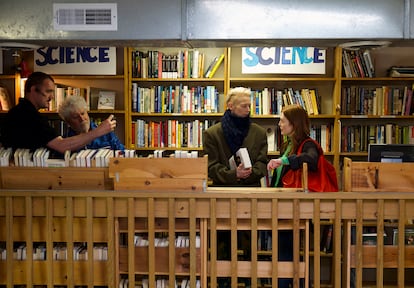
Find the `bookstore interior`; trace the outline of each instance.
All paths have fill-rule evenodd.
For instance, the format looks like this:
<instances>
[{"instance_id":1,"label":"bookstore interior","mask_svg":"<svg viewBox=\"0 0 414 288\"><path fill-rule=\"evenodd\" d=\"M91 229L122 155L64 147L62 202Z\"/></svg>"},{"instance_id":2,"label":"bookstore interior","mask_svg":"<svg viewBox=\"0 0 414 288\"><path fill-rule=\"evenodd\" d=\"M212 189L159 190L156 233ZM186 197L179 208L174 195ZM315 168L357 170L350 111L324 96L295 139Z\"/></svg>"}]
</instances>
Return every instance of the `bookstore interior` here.
<instances>
[{"instance_id":1,"label":"bookstore interior","mask_svg":"<svg viewBox=\"0 0 414 288\"><path fill-rule=\"evenodd\" d=\"M55 82L54 99L40 112L62 136L69 129L56 110L66 98L77 95L86 99L90 120L98 124L111 114L117 119L116 133L126 150L86 149L55 159L47 148L13 150L0 146L0 288L134 287L414 287L414 46L410 41L385 40L393 37L367 37L369 41L222 41L220 37L211 40L201 28L188 18L188 27L208 40L95 41L75 37L83 33L69 31L66 41L30 41L3 37L0 30L0 126L6 115L24 97L24 84L31 71L42 71L51 75ZM325 157L336 169L340 191L335 193L311 193L307 191L307 165L303 169L302 188L266 188L268 181L262 181L264 188L209 187L208 156L203 155L203 132L222 119L229 89L241 86L251 88L250 120L266 129L269 159L279 157L283 139L278 124L283 106L297 104L305 109L311 122L310 136L321 145ZM199 6L202 1L178 1L180 5L171 7L171 13L181 12L181 2L185 2L190 16L206 20ZM280 247L282 237L290 237L291 247ZM211 23L211 31L221 24L232 32L233 24ZM119 17L117 32L122 34L125 20ZM249 163L248 153L243 148L238 156ZM289 260L278 260L285 250L290 250ZM113 27L106 27L110 36L116 35ZM392 6L380 1L379 9ZM223 235L230 246L223 248ZM141 10L139 15L152 23ZM168 13L157 4L161 14ZM171 19L171 29L178 19Z\"/></svg>"}]
</instances>

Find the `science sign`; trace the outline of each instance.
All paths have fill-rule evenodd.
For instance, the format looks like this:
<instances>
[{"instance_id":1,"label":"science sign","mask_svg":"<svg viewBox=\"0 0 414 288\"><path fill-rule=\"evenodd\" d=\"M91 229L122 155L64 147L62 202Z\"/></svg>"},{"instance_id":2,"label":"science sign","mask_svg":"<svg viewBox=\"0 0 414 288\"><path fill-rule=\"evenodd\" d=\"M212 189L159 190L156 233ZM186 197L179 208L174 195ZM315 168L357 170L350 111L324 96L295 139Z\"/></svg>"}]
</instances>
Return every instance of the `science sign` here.
<instances>
[{"instance_id":1,"label":"science sign","mask_svg":"<svg viewBox=\"0 0 414 288\"><path fill-rule=\"evenodd\" d=\"M242 47L242 74L268 74L272 73L277 74L325 74L326 56L326 50L312 47Z\"/></svg>"},{"instance_id":2,"label":"science sign","mask_svg":"<svg viewBox=\"0 0 414 288\"><path fill-rule=\"evenodd\" d=\"M34 71L41 71L50 74L90 75L116 75L116 47L42 47L34 51Z\"/></svg>"}]
</instances>

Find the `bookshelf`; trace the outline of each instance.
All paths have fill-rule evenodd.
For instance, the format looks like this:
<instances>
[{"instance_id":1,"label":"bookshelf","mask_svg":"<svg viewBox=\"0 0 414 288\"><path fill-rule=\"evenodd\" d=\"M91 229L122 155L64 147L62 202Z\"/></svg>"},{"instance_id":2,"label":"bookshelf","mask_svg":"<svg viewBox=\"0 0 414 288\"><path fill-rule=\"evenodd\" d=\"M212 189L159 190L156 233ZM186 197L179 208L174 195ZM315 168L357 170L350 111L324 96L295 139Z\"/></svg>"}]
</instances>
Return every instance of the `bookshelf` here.
<instances>
[{"instance_id":1,"label":"bookshelf","mask_svg":"<svg viewBox=\"0 0 414 288\"><path fill-rule=\"evenodd\" d=\"M128 48L128 66L130 70L130 76L128 89L131 93L129 98L130 116L127 124L131 131L127 140L131 148L138 150L140 154L148 154L157 149L170 150L187 150L202 151L202 131L219 120L224 111L224 96L227 92L226 77L226 55L227 48L168 48L142 47L142 48ZM209 67L216 57L224 57L223 63L218 66L213 75L205 77ZM171 60L169 64L155 64L153 59L160 59L164 57ZM204 60L195 61L195 57ZM175 67L171 73L171 65ZM156 68L159 73L153 72ZM157 63L165 63L161 60Z\"/></svg>"},{"instance_id":2,"label":"bookshelf","mask_svg":"<svg viewBox=\"0 0 414 288\"><path fill-rule=\"evenodd\" d=\"M414 143L412 139L412 131L413 107L406 100L412 93L414 78L409 75L397 77L390 77L389 69L394 66L412 67L414 63L411 56L412 49L405 47L383 47L369 50L375 71L372 78L358 74L347 78L344 70L340 78L341 87L340 98L338 104L341 108L338 118L340 124L339 131L341 135L339 153L341 164L344 157L350 157L355 160L366 161L368 144L373 143L407 144ZM343 63L342 59L338 59L341 63Z\"/></svg>"}]
</instances>

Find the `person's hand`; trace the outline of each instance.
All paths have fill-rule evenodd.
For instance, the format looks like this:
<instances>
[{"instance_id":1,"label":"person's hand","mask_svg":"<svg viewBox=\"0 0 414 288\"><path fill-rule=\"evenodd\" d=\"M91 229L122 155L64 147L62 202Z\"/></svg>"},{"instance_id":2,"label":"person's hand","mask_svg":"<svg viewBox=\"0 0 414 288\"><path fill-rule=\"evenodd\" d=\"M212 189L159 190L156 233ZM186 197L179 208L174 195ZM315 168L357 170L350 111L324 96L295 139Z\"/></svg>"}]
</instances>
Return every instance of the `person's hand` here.
<instances>
[{"instance_id":1,"label":"person's hand","mask_svg":"<svg viewBox=\"0 0 414 288\"><path fill-rule=\"evenodd\" d=\"M101 122L101 124L97 127L100 129L106 134L115 130L116 126L116 119L114 119L114 115L112 113L108 118Z\"/></svg>"},{"instance_id":2,"label":"person's hand","mask_svg":"<svg viewBox=\"0 0 414 288\"><path fill-rule=\"evenodd\" d=\"M267 170L272 170L277 168L282 165L282 160L280 159L272 159L268 162L267 166Z\"/></svg>"},{"instance_id":3,"label":"person's hand","mask_svg":"<svg viewBox=\"0 0 414 288\"><path fill-rule=\"evenodd\" d=\"M244 168L244 166L245 165L241 164L237 167L236 172L236 177L239 179L243 179L247 178L251 175L252 171L252 168Z\"/></svg>"}]
</instances>

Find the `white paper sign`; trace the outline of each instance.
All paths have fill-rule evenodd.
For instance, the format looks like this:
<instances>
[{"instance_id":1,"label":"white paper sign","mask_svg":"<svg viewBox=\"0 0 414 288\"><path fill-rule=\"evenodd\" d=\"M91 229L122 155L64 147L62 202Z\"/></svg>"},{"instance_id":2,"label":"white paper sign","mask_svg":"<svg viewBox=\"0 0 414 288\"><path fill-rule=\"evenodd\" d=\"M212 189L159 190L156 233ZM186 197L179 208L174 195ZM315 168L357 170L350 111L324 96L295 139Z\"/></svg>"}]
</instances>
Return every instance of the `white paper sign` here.
<instances>
[{"instance_id":1,"label":"white paper sign","mask_svg":"<svg viewBox=\"0 0 414 288\"><path fill-rule=\"evenodd\" d=\"M34 71L41 71L49 74L80 75L116 75L116 47L102 47L92 46L90 47L43 47L35 50L34 55Z\"/></svg>"},{"instance_id":2,"label":"white paper sign","mask_svg":"<svg viewBox=\"0 0 414 288\"><path fill-rule=\"evenodd\" d=\"M325 74L326 54L326 50L312 47L242 47L242 74L268 74L272 73L276 74Z\"/></svg>"}]
</instances>

